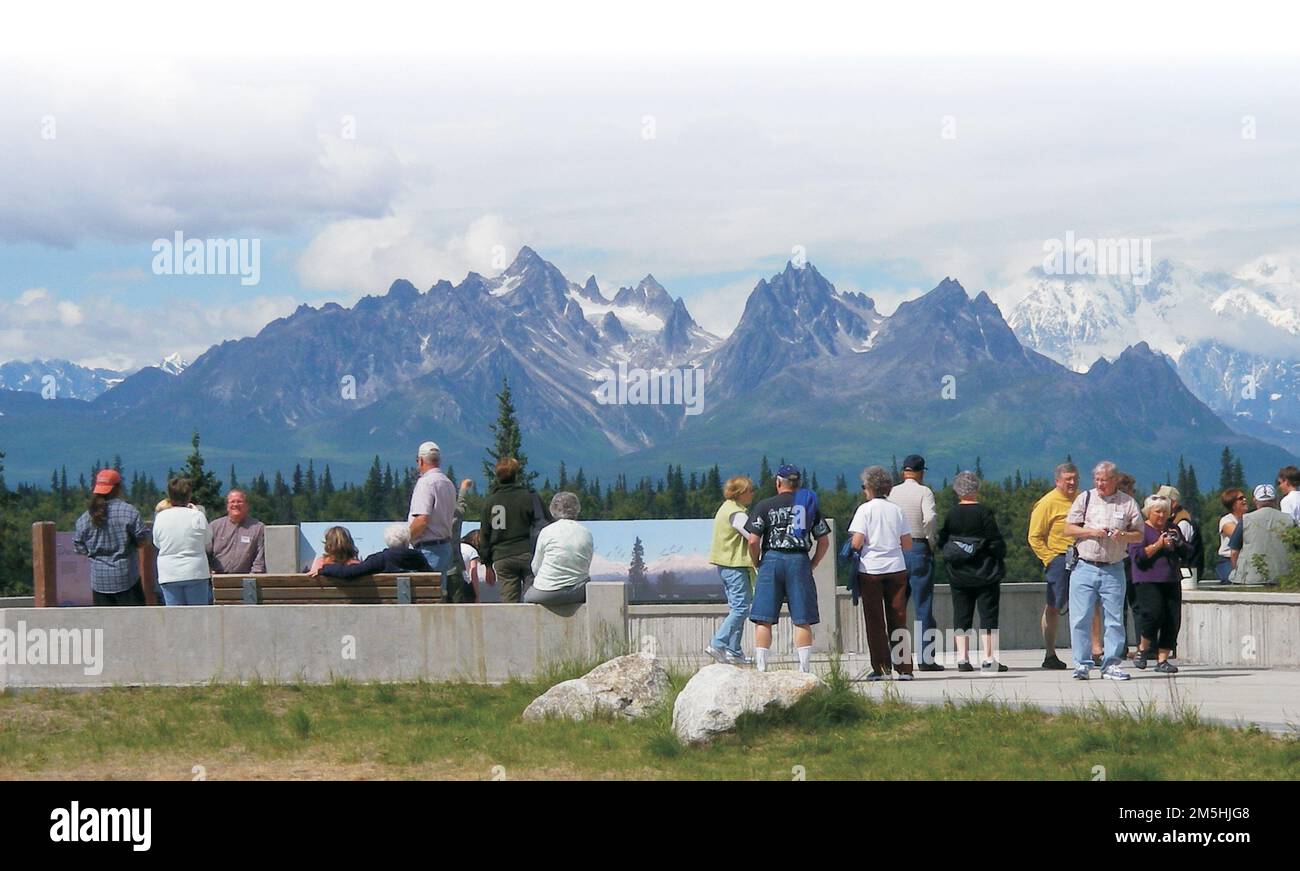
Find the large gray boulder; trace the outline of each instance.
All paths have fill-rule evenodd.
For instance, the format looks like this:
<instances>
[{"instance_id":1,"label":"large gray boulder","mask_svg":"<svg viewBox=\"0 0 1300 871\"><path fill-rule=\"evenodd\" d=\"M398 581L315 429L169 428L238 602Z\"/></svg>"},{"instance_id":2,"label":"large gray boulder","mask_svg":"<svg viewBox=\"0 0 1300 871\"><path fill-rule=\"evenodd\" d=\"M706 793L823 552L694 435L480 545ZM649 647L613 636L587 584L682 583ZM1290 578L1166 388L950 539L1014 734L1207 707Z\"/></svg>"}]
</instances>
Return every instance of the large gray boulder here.
<instances>
[{"instance_id":1,"label":"large gray boulder","mask_svg":"<svg viewBox=\"0 0 1300 871\"><path fill-rule=\"evenodd\" d=\"M786 670L766 672L715 663L705 667L696 673L677 696L673 714L673 732L686 744L706 741L716 734L731 730L742 712L761 713L770 709L787 709L810 692L825 684L817 675Z\"/></svg>"},{"instance_id":2,"label":"large gray boulder","mask_svg":"<svg viewBox=\"0 0 1300 871\"><path fill-rule=\"evenodd\" d=\"M524 720L538 720L548 718L585 719L600 711L627 718L643 717L666 699L669 688L669 679L666 670L652 654L639 653L615 658L598 666L582 677L557 684L530 703L523 713Z\"/></svg>"}]
</instances>

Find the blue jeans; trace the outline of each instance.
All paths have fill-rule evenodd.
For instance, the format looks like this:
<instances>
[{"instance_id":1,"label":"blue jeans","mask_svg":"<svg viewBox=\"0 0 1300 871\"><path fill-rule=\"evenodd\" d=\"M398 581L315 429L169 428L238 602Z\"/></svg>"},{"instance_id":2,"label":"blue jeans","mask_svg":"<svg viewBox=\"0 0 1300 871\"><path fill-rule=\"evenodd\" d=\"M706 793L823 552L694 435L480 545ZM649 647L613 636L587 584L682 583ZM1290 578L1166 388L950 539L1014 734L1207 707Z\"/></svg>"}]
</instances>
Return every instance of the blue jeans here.
<instances>
[{"instance_id":1,"label":"blue jeans","mask_svg":"<svg viewBox=\"0 0 1300 871\"><path fill-rule=\"evenodd\" d=\"M1219 558L1216 564L1215 569L1216 575L1221 583L1229 583L1232 567L1230 558Z\"/></svg>"},{"instance_id":2,"label":"blue jeans","mask_svg":"<svg viewBox=\"0 0 1300 871\"><path fill-rule=\"evenodd\" d=\"M165 606L204 605L214 605L213 589L210 577L195 580L160 583Z\"/></svg>"},{"instance_id":3,"label":"blue jeans","mask_svg":"<svg viewBox=\"0 0 1300 871\"><path fill-rule=\"evenodd\" d=\"M911 550L904 552L904 559L909 578L909 584L914 613L913 636L914 661L918 663L934 663L934 654L936 622L933 613L934 564L929 541L914 539ZM926 641L928 632L930 640Z\"/></svg>"},{"instance_id":4,"label":"blue jeans","mask_svg":"<svg viewBox=\"0 0 1300 871\"><path fill-rule=\"evenodd\" d=\"M730 611L713 638L711 645L718 650L727 650L738 655L743 655L742 646L743 631L752 600L752 591L749 570L744 568L718 566L718 571L724 586Z\"/></svg>"},{"instance_id":5,"label":"blue jeans","mask_svg":"<svg viewBox=\"0 0 1300 871\"><path fill-rule=\"evenodd\" d=\"M448 584L448 573L453 563L453 556L452 545L450 541L445 541L438 544L424 543L415 546L423 554L430 565L432 571L442 573L441 582L442 602L450 602Z\"/></svg>"},{"instance_id":6,"label":"blue jeans","mask_svg":"<svg viewBox=\"0 0 1300 871\"><path fill-rule=\"evenodd\" d=\"M1070 575L1070 590L1069 611L1071 619L1071 640L1075 667L1093 658L1091 650L1091 624L1096 603L1100 599L1103 612L1103 662L1098 664L1103 668L1122 661L1126 646L1126 635L1124 623L1124 612L1126 585L1123 562L1100 566L1080 560Z\"/></svg>"}]
</instances>

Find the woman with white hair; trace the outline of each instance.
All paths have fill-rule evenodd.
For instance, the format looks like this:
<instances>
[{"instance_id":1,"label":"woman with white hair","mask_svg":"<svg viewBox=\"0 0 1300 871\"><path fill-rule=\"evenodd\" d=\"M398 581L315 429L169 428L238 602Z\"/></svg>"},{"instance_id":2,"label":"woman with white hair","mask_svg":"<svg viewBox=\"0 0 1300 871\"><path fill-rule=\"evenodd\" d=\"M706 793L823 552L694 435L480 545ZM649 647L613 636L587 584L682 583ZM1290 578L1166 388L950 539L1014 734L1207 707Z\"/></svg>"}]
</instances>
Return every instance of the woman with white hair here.
<instances>
[{"instance_id":1,"label":"woman with white hair","mask_svg":"<svg viewBox=\"0 0 1300 871\"><path fill-rule=\"evenodd\" d=\"M1158 660L1155 670L1167 674L1177 673L1178 669L1169 659L1171 650L1175 648L1181 620L1181 578L1180 565L1187 545L1177 527L1169 525L1172 503L1167 497L1153 495L1146 499L1143 506L1144 519L1142 540L1128 545L1133 567L1133 579L1139 606L1135 613L1140 637L1138 650L1134 658L1135 667L1145 669L1154 646Z\"/></svg>"},{"instance_id":2,"label":"woman with white hair","mask_svg":"<svg viewBox=\"0 0 1300 871\"><path fill-rule=\"evenodd\" d=\"M549 510L555 521L540 529L531 566L534 580L522 598L525 603L548 605L584 603L593 553L593 540L590 532L577 522L581 505L575 493L563 491L556 493L550 503Z\"/></svg>"},{"instance_id":3,"label":"woman with white hair","mask_svg":"<svg viewBox=\"0 0 1300 871\"><path fill-rule=\"evenodd\" d=\"M406 523L393 523L384 529L385 549L371 555L361 562L348 565L336 563L325 564L308 574L312 576L322 575L341 580L349 580L377 573L429 572L433 570L422 552L410 547L410 529Z\"/></svg>"},{"instance_id":4,"label":"woman with white hair","mask_svg":"<svg viewBox=\"0 0 1300 871\"><path fill-rule=\"evenodd\" d=\"M994 650L994 634L998 628L1001 583L1005 575L1006 544L992 510L978 501L979 479L972 471L961 471L954 479L953 488L960 502L945 516L938 541L950 578L955 630L959 633L972 632L974 612L978 603L983 651L982 672L1006 672L1009 668L996 660ZM959 671L971 673L974 669L968 658L969 639L965 634L957 634L955 639Z\"/></svg>"}]
</instances>

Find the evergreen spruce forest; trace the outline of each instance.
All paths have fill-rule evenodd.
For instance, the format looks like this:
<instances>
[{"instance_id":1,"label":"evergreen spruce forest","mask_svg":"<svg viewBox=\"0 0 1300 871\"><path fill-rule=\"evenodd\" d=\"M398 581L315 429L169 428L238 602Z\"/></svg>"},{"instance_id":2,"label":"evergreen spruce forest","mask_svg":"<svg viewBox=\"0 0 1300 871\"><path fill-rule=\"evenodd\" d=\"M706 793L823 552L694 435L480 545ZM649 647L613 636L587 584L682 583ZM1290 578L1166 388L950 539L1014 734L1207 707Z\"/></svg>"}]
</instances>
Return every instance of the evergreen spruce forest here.
<instances>
[{"instance_id":1,"label":"evergreen spruce forest","mask_svg":"<svg viewBox=\"0 0 1300 871\"><path fill-rule=\"evenodd\" d=\"M461 457L461 468L451 462L444 470L455 481L473 476L476 488L469 493L467 519L477 519L483 496L493 486L493 467L500 456L515 456L524 466L526 477L546 501L557 491L568 490L580 496L582 520L618 520L712 518L722 500L722 487L729 476L745 473L756 482L755 502L775 494L774 469L786 460L782 457L757 456L756 467L685 472L680 465L667 467L661 477L603 479L562 463L555 470L530 469L508 382L503 381L491 442L481 458ZM310 457L290 470L214 470L206 464L200 450L201 436L195 431L186 464L174 472L192 479L195 502L206 507L209 520L224 514L224 495L234 488L247 492L252 517L270 525L318 521L381 521L405 519L416 472L413 466L395 469L375 456L363 482L335 482L328 463L319 465ZM125 497L150 521L156 504L165 498L165 483L123 467L120 457L83 459L81 467L51 469L49 487L26 485L7 488L3 474L4 453L0 449L0 596L31 595L32 583L31 524L52 519L60 531L73 529L77 517L86 509L96 472L111 467L123 476ZM1006 581L1041 581L1041 566L1027 544L1028 519L1034 503L1053 486L1049 470L1019 471L998 481L985 481L978 455L967 466L981 478L980 501L993 509L1008 546ZM1217 521L1224 512L1218 497L1225 488L1245 487L1241 461L1225 446L1214 490L1202 491L1196 468L1179 458L1167 481L1138 482L1138 501L1164 483L1177 485L1185 504L1200 523L1209 572L1218 544ZM803 469L803 481L818 494L823 514L834 520L839 541L861 499L861 484L840 474L830 481L821 480L815 467ZM945 471L930 469L924 482L935 491L940 518L958 502L949 482L961 468ZM901 481L899 457L911 451L905 444L893 455L868 458L892 470L895 481ZM1080 487L1090 486L1090 469L1080 468ZM939 555L936 582L947 582ZM845 583L845 569L840 566L840 582Z\"/></svg>"}]
</instances>

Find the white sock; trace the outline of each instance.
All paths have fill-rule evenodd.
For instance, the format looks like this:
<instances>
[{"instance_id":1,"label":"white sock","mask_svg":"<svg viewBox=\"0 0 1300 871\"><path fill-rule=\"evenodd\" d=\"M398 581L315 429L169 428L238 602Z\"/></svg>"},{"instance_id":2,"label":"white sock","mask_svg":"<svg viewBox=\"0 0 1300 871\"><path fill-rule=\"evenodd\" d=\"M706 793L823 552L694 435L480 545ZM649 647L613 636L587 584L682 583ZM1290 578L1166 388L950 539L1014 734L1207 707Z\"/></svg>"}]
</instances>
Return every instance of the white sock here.
<instances>
[{"instance_id":1,"label":"white sock","mask_svg":"<svg viewBox=\"0 0 1300 871\"><path fill-rule=\"evenodd\" d=\"M755 648L756 658L756 669L761 672L766 672L768 648L757 647Z\"/></svg>"},{"instance_id":2,"label":"white sock","mask_svg":"<svg viewBox=\"0 0 1300 871\"><path fill-rule=\"evenodd\" d=\"M797 648L799 663L799 668L801 672L807 673L811 673L811 660L812 646L806 646Z\"/></svg>"}]
</instances>

